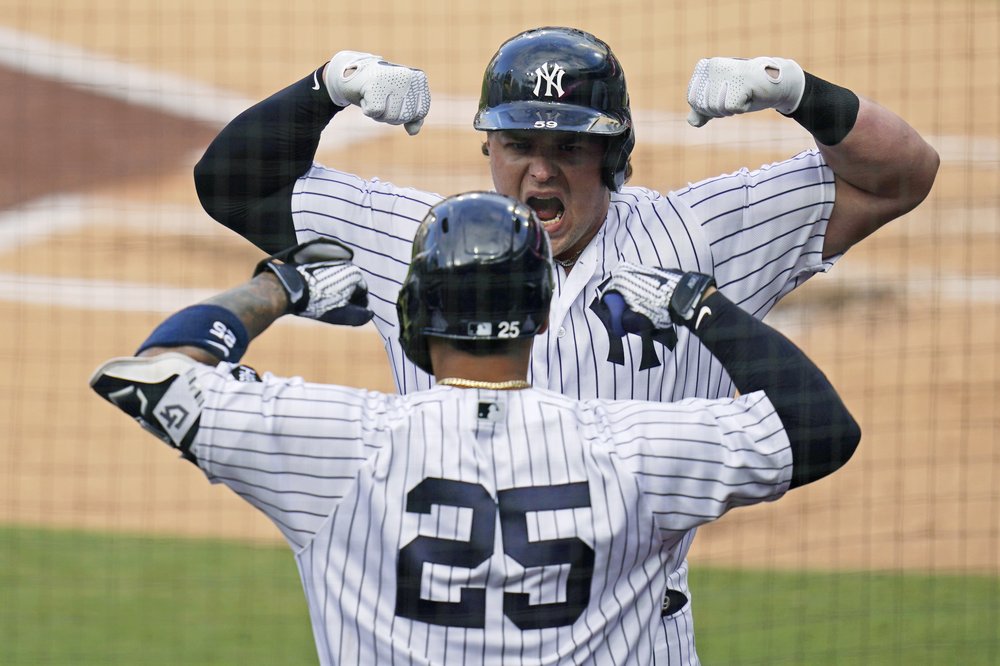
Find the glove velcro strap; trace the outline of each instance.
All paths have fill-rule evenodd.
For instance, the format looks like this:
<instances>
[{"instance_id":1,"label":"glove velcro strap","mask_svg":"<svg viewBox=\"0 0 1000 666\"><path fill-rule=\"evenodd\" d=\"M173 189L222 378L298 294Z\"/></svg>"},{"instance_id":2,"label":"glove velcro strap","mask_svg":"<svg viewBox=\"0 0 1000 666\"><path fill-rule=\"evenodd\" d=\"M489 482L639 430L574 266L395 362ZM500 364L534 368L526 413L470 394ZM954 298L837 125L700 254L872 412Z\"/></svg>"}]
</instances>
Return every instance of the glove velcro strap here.
<instances>
[{"instance_id":1,"label":"glove velcro strap","mask_svg":"<svg viewBox=\"0 0 1000 666\"><path fill-rule=\"evenodd\" d=\"M341 242L327 238L318 238L285 249L262 260L257 264L253 274L255 276L266 270L273 272L285 290L289 301L289 312L299 314L305 310L310 300L309 287L304 277L297 269L297 265L327 261L350 261L353 257L353 251Z\"/></svg>"},{"instance_id":2,"label":"glove velcro strap","mask_svg":"<svg viewBox=\"0 0 1000 666\"><path fill-rule=\"evenodd\" d=\"M787 116L796 121L814 136L817 141L828 146L833 146L841 142L853 128L859 111L860 101L856 94L850 90L824 80L805 72L805 83L802 98L797 109Z\"/></svg>"},{"instance_id":3,"label":"glove velcro strap","mask_svg":"<svg viewBox=\"0 0 1000 666\"><path fill-rule=\"evenodd\" d=\"M678 281L671 296L668 306L671 317L674 321L690 326L694 317L697 308L707 290L716 285L714 278L705 274L694 272L687 272Z\"/></svg>"},{"instance_id":4,"label":"glove velcro strap","mask_svg":"<svg viewBox=\"0 0 1000 666\"><path fill-rule=\"evenodd\" d=\"M221 361L238 362L246 351L249 341L249 335L243 322L231 311L218 305L198 304L183 309L172 315L159 325L141 345L136 352L136 355L152 347L164 347L195 346L210 353Z\"/></svg>"},{"instance_id":5,"label":"glove velcro strap","mask_svg":"<svg viewBox=\"0 0 1000 666\"><path fill-rule=\"evenodd\" d=\"M276 276L287 294L289 303L288 311L295 314L302 312L307 307L309 300L309 290L304 278L294 264L280 263L272 258L264 261L259 264L254 276L264 271L270 271Z\"/></svg>"}]
</instances>

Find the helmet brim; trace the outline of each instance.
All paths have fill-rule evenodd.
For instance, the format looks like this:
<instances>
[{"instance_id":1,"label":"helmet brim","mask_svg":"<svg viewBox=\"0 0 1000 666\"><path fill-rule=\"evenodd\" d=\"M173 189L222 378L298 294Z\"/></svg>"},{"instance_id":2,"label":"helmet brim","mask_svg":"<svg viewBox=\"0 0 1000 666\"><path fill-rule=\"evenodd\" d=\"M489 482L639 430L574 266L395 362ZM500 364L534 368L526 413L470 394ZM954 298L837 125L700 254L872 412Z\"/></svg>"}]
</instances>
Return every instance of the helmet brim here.
<instances>
[{"instance_id":1,"label":"helmet brim","mask_svg":"<svg viewBox=\"0 0 1000 666\"><path fill-rule=\"evenodd\" d=\"M592 109L575 105L547 102L519 101L479 110L473 122L474 129L482 131L507 130L539 130L562 131L611 136L620 135L629 129L628 122Z\"/></svg>"}]
</instances>

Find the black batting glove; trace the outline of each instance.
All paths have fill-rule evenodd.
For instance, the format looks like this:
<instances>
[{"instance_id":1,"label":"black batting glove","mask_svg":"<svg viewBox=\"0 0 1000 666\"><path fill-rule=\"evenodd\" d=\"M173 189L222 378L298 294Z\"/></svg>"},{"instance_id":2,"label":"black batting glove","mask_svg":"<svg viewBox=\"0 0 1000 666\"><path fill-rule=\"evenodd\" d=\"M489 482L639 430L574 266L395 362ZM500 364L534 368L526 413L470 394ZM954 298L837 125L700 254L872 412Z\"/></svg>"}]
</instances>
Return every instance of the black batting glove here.
<instances>
[{"instance_id":1,"label":"black batting glove","mask_svg":"<svg viewBox=\"0 0 1000 666\"><path fill-rule=\"evenodd\" d=\"M352 264L353 252L347 246L331 239L320 238L288 248L261 261L254 270L254 276L266 271L273 272L287 293L290 312L295 315L337 325L359 326L369 322L375 314L368 309L367 286L360 269Z\"/></svg>"}]
</instances>

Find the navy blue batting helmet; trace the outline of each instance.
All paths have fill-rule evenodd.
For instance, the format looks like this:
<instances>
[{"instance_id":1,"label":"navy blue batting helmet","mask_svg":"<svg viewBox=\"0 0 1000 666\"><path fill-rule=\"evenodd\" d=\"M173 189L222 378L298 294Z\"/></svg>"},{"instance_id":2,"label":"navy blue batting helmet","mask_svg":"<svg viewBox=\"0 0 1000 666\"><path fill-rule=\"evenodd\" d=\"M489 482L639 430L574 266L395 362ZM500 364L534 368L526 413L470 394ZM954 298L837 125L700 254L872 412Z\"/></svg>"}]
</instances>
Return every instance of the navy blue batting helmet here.
<instances>
[{"instance_id":1,"label":"navy blue batting helmet","mask_svg":"<svg viewBox=\"0 0 1000 666\"><path fill-rule=\"evenodd\" d=\"M551 250L547 233L531 209L513 198L490 192L470 192L445 199L433 206L423 220L414 238L411 265L397 298L397 312L400 325L400 343L408 358L426 372L433 373L426 337L474 340L506 340L533 336L542 330L547 321L553 287Z\"/></svg>"},{"instance_id":2,"label":"navy blue batting helmet","mask_svg":"<svg viewBox=\"0 0 1000 666\"><path fill-rule=\"evenodd\" d=\"M620 63L607 44L590 33L568 27L544 27L523 32L502 44L486 68L483 80L479 108L473 123L476 130L525 130L536 129L584 133L609 137L602 168L602 179L610 189L617 192L624 183L629 156L634 146L633 126L625 77Z\"/></svg>"}]
</instances>

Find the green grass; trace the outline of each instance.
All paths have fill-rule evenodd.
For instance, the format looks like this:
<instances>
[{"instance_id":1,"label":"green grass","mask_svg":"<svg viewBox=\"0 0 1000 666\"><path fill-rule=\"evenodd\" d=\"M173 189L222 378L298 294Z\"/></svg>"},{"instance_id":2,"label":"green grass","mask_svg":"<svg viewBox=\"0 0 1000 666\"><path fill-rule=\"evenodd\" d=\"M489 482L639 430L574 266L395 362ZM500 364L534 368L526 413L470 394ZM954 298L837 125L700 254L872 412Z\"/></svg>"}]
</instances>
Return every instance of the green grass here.
<instances>
[{"instance_id":1,"label":"green grass","mask_svg":"<svg viewBox=\"0 0 1000 666\"><path fill-rule=\"evenodd\" d=\"M316 664L316 659L304 599L290 550L217 541L183 540L0 527L0 665L169 664ZM963 576L917 576L864 572L839 574L735 571L697 568L692 572L699 652L705 665L823 664L1000 665L1000 578Z\"/></svg>"},{"instance_id":2,"label":"green grass","mask_svg":"<svg viewBox=\"0 0 1000 666\"><path fill-rule=\"evenodd\" d=\"M838 664L874 666L891 664L949 666L1000 666L1000 578L952 575L922 575L868 572L836 573L795 572L752 572L697 568L691 572L698 652L705 664L774 665L780 664L813 665Z\"/></svg>"},{"instance_id":3,"label":"green grass","mask_svg":"<svg viewBox=\"0 0 1000 666\"><path fill-rule=\"evenodd\" d=\"M313 664L317 662L305 601L291 551L281 547L259 547L216 541L185 540L6 528L0 530L0 665L219 664Z\"/></svg>"}]
</instances>

